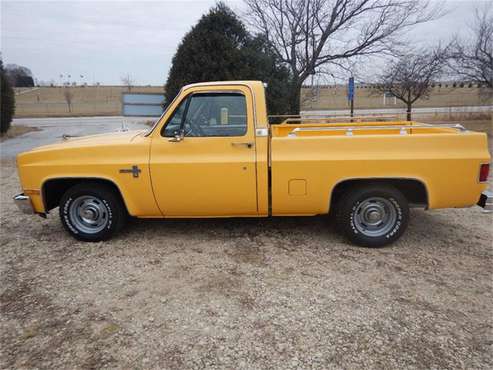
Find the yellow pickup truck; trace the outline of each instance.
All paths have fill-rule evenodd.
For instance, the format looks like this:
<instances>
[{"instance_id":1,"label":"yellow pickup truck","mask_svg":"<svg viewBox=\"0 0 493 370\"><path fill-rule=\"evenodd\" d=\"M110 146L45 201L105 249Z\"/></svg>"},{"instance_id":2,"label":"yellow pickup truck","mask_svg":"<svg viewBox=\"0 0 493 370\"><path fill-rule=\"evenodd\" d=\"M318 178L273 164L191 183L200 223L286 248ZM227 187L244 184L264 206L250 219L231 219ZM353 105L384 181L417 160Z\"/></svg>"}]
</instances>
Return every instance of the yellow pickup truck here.
<instances>
[{"instance_id":1,"label":"yellow pickup truck","mask_svg":"<svg viewBox=\"0 0 493 370\"><path fill-rule=\"evenodd\" d=\"M106 240L122 227L128 215L141 218L263 217L274 216L308 216L333 213L340 230L355 244L372 247L383 246L399 238L407 226L410 206L430 209L452 207L468 207L477 204L491 211L493 204L493 195L486 191L490 157L485 134L468 131L460 126L437 126L408 122L390 122L328 123L323 120L288 119L279 125L268 125L264 86L260 81L228 81L186 85L151 129L67 139L57 144L40 147L18 155L17 164L23 192L13 198L23 211L44 216L58 206L62 225L77 239L87 241Z\"/></svg>"}]
</instances>

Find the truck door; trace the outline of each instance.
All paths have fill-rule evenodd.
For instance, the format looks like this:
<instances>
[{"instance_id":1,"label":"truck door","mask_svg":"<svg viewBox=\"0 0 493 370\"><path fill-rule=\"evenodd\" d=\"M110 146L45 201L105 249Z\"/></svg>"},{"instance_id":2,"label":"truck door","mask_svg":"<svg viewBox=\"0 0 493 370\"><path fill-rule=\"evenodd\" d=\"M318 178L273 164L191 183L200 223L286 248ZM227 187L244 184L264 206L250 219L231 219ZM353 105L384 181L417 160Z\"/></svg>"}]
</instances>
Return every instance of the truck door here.
<instances>
[{"instance_id":1,"label":"truck door","mask_svg":"<svg viewBox=\"0 0 493 370\"><path fill-rule=\"evenodd\" d=\"M257 215L256 172L256 158L252 98L249 89L235 86L235 90L222 90L216 86L213 91L204 91L200 89L187 93L179 102L158 133L153 136L150 160L151 177L154 194L159 207L165 217L222 216Z\"/></svg>"}]
</instances>

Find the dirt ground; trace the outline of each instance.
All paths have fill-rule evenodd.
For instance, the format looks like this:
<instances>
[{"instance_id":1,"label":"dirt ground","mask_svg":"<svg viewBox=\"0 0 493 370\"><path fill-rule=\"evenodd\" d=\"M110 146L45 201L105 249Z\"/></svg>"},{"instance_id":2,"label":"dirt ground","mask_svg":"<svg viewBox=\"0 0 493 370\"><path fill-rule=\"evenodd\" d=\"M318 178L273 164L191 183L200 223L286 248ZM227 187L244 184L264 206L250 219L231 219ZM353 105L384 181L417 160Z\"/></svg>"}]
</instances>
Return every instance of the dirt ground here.
<instances>
[{"instance_id":1,"label":"dirt ground","mask_svg":"<svg viewBox=\"0 0 493 370\"><path fill-rule=\"evenodd\" d=\"M106 243L87 244L75 241L64 232L55 211L47 220L18 213L10 198L20 188L13 161L3 161L1 174L0 305L0 368L228 368L489 368L493 368L493 319L491 312L493 301L493 214L483 214L479 208L433 211L413 210L408 232L392 247L374 250L354 247L336 234L327 217L296 218L162 221L132 221L121 235Z\"/></svg>"}]
</instances>

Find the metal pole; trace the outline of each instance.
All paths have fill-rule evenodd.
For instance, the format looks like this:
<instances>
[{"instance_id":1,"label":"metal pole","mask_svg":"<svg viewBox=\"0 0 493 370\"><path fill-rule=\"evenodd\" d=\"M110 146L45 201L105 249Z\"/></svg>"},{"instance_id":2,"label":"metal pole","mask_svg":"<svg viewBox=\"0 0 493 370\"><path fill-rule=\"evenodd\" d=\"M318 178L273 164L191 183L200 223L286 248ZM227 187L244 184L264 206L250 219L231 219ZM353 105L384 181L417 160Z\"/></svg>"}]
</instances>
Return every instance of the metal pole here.
<instances>
[{"instance_id":1,"label":"metal pole","mask_svg":"<svg viewBox=\"0 0 493 370\"><path fill-rule=\"evenodd\" d=\"M352 99L351 98L350 107L350 117L353 117L354 115L354 95Z\"/></svg>"},{"instance_id":2,"label":"metal pole","mask_svg":"<svg viewBox=\"0 0 493 370\"><path fill-rule=\"evenodd\" d=\"M350 115L351 119L354 115L354 94L355 90L354 81L354 77L351 76L349 79L348 88L348 98L350 102ZM351 122L353 122L352 118L351 120Z\"/></svg>"}]
</instances>

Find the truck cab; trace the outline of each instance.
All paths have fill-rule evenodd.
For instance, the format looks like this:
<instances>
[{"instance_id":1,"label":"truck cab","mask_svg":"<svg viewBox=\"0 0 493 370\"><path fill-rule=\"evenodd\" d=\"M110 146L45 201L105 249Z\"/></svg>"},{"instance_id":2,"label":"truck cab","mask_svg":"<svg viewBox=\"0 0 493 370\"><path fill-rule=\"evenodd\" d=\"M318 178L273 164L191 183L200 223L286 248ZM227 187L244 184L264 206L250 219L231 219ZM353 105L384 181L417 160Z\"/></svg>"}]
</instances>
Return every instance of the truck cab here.
<instances>
[{"instance_id":1,"label":"truck cab","mask_svg":"<svg viewBox=\"0 0 493 370\"><path fill-rule=\"evenodd\" d=\"M184 87L163 117L149 135L152 139L150 151L150 169L153 185L157 203L164 217L268 216L268 125L265 103L264 86L259 82L243 83L239 82L231 83L196 84Z\"/></svg>"}]
</instances>

